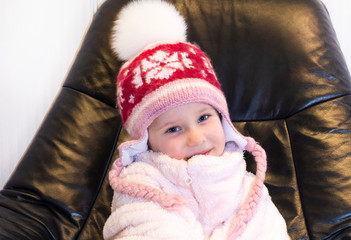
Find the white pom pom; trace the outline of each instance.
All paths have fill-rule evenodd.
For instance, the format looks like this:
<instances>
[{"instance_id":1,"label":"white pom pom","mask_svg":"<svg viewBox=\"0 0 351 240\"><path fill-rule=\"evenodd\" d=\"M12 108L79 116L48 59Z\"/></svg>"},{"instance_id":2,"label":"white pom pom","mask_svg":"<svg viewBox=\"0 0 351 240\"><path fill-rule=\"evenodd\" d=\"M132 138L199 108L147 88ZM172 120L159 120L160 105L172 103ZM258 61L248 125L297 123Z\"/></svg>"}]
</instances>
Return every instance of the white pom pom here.
<instances>
[{"instance_id":1,"label":"white pom pom","mask_svg":"<svg viewBox=\"0 0 351 240\"><path fill-rule=\"evenodd\" d=\"M186 25L184 19L175 8L175 7L168 3L160 0L143 0L141 1L133 1L123 8L119 14L117 19L114 24L112 39L112 47L114 51L121 60L129 60L142 50L142 49L151 44L164 41L167 42L186 41Z\"/></svg>"}]
</instances>

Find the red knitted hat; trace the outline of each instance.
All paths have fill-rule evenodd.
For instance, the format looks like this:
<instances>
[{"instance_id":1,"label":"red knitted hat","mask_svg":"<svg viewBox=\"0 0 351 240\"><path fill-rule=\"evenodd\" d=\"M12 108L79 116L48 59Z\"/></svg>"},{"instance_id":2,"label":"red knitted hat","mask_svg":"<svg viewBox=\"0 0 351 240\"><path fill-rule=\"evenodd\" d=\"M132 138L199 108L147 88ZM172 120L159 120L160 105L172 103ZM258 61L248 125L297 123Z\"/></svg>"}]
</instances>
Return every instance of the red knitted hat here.
<instances>
[{"instance_id":1,"label":"red knitted hat","mask_svg":"<svg viewBox=\"0 0 351 240\"><path fill-rule=\"evenodd\" d=\"M123 66L117 78L117 102L125 127L133 139L140 138L152 121L163 112L180 105L193 102L201 102L209 104L216 108L223 114L228 115L226 101L212 67L208 58L197 46L182 42L173 43L159 44L143 51L130 62Z\"/></svg>"},{"instance_id":2,"label":"red knitted hat","mask_svg":"<svg viewBox=\"0 0 351 240\"><path fill-rule=\"evenodd\" d=\"M252 139L242 136L231 123L226 100L209 59L199 47L186 41L186 25L179 13L172 5L160 0L146 0L142 1L133 1L122 9L118 16L113 29L112 47L119 58L127 61L121 68L117 78L117 103L124 125L132 140L119 145L119 157L115 162L110 173L110 183L115 191L124 192L125 183L118 178L122 169L133 162L133 156L148 149L147 144L148 136L147 129L152 122L163 113L171 109L184 104L197 102L209 104L217 110L222 116L222 124L227 142L233 142L237 145L238 149L251 151L259 149L259 160L255 155L255 159L259 162L256 181L259 186L249 194L254 195L261 191L266 167L264 151ZM166 207L173 207L167 196L161 200L151 197L150 199L157 202ZM161 194L153 189L146 189L143 185L144 192L153 193L146 196L153 196ZM245 212L252 204L253 198L248 198L247 202L243 206ZM138 191L125 193L140 197ZM247 220L239 216L236 221L242 222ZM129 183L128 189L134 189L129 186L133 183ZM140 188L140 184L133 187Z\"/></svg>"},{"instance_id":3,"label":"red knitted hat","mask_svg":"<svg viewBox=\"0 0 351 240\"><path fill-rule=\"evenodd\" d=\"M117 104L126 130L134 141L125 143L120 148L122 165L129 165L132 161L132 156L147 149L147 129L154 119L163 113L171 109L184 104L197 102L209 104L223 115L226 136L226 141L233 141L243 150L247 142L238 131L231 124L226 100L209 59L199 47L186 41L186 25L184 19L174 7L166 2L158 0L145 0L143 1L133 1L124 7L119 14L113 29L112 47L120 59L127 61L121 68L117 78ZM136 142L141 143L136 146Z\"/></svg>"}]
</instances>

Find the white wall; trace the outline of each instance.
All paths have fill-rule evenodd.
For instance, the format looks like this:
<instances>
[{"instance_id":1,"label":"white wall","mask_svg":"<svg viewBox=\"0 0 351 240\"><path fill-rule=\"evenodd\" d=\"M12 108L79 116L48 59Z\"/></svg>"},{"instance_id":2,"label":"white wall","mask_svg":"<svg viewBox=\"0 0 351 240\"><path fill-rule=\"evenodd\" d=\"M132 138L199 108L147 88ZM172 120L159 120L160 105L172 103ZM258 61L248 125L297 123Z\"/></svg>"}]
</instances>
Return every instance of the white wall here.
<instances>
[{"instance_id":1,"label":"white wall","mask_svg":"<svg viewBox=\"0 0 351 240\"><path fill-rule=\"evenodd\" d=\"M351 24L351 16L350 12L351 8L351 0L321 0L326 6L331 17L334 28L337 34L341 49L343 51L350 73L351 71L351 30L350 32Z\"/></svg>"},{"instance_id":2,"label":"white wall","mask_svg":"<svg viewBox=\"0 0 351 240\"><path fill-rule=\"evenodd\" d=\"M25 0L0 0L0 83L0 110L1 114L0 123L0 189L4 185L31 141L57 94L75 56L87 28L98 5L102 0L35 0L31 1ZM349 69L351 69L351 38L349 29L351 24L351 16L349 12L351 5L351 0L324 0L330 12L343 51L348 63Z\"/></svg>"},{"instance_id":3,"label":"white wall","mask_svg":"<svg viewBox=\"0 0 351 240\"><path fill-rule=\"evenodd\" d=\"M60 89L63 82L90 22L101 0L0 0L0 91L0 110L1 114L0 123L0 189L2 188L28 146Z\"/></svg>"}]
</instances>

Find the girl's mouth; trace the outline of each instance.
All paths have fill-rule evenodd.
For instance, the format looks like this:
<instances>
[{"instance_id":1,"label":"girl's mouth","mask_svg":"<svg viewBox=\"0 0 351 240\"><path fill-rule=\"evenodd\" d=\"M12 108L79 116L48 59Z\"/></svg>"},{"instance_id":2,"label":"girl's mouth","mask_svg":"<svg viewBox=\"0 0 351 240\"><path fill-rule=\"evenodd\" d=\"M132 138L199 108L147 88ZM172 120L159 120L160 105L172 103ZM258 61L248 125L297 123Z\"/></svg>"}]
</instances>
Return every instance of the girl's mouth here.
<instances>
[{"instance_id":1,"label":"girl's mouth","mask_svg":"<svg viewBox=\"0 0 351 240\"><path fill-rule=\"evenodd\" d=\"M194 155L207 155L212 151L210 150L206 150L201 152L200 152Z\"/></svg>"},{"instance_id":2,"label":"girl's mouth","mask_svg":"<svg viewBox=\"0 0 351 240\"><path fill-rule=\"evenodd\" d=\"M209 155L212 150L213 149L208 149L210 150L205 150L194 154L187 158L188 159L189 159L195 156L200 155Z\"/></svg>"}]
</instances>

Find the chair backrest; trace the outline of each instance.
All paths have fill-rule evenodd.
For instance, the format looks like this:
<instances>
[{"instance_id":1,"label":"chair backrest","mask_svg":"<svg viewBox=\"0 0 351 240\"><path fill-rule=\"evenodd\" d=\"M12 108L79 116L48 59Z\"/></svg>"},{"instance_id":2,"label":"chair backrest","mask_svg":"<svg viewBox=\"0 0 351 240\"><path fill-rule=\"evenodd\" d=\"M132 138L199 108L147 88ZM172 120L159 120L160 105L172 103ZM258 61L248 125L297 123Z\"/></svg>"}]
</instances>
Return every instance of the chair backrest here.
<instances>
[{"instance_id":1,"label":"chair backrest","mask_svg":"<svg viewBox=\"0 0 351 240\"><path fill-rule=\"evenodd\" d=\"M351 127L351 80L326 9L320 0L273 0L269 1L253 0L196 1L184 0L171 0L184 17L188 26L188 40L198 44L210 57L227 98L233 123L242 133L253 137L267 150L268 164L266 184L275 203L287 222L291 239L347 239L351 237ZM117 156L116 146L127 137L123 130L120 118L115 109L115 78L122 63L113 55L109 43L112 25L117 13L127 1L107 0L97 12L74 63L59 95L19 165L0 194L0 239L102 239L102 227L109 214L112 191L108 184L107 175L110 165ZM248 155L248 168L254 171L252 161Z\"/></svg>"}]
</instances>

